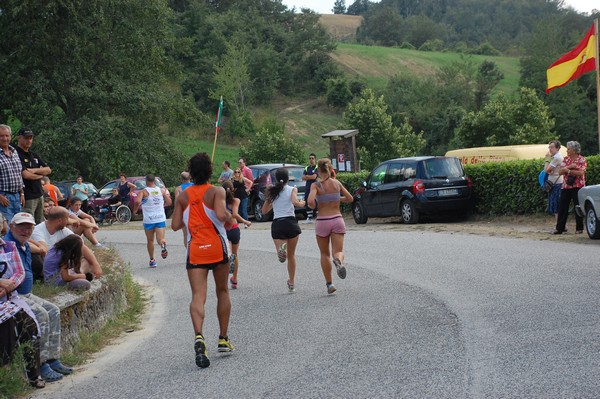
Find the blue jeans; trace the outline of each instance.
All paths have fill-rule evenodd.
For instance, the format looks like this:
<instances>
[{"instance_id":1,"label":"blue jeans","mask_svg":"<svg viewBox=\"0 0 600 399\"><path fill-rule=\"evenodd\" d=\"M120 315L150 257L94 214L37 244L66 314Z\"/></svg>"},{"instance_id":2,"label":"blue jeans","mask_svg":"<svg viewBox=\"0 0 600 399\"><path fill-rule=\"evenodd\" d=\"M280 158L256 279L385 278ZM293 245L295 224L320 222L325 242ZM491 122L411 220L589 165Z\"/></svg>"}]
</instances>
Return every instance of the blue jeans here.
<instances>
[{"instance_id":1,"label":"blue jeans","mask_svg":"<svg viewBox=\"0 0 600 399\"><path fill-rule=\"evenodd\" d=\"M249 198L247 197L240 200L239 211L240 216L246 220L248 220L248 202Z\"/></svg>"},{"instance_id":2,"label":"blue jeans","mask_svg":"<svg viewBox=\"0 0 600 399\"><path fill-rule=\"evenodd\" d=\"M0 194L6 196L9 202L8 206L0 206L0 211L5 218L8 225L15 214L21 212L20 193L0 192Z\"/></svg>"}]
</instances>

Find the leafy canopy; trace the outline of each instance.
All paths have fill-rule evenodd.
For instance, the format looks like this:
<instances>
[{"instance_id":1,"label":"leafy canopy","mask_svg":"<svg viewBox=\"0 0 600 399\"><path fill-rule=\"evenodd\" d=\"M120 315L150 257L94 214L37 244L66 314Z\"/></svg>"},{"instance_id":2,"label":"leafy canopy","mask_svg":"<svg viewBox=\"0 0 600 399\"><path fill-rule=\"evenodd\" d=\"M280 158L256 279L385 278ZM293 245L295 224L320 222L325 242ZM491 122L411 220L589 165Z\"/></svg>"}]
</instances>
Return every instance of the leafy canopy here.
<instances>
[{"instance_id":1,"label":"leafy canopy","mask_svg":"<svg viewBox=\"0 0 600 399\"><path fill-rule=\"evenodd\" d=\"M343 117L343 123L346 128L359 129L356 142L358 154L362 169L371 169L383 160L399 157L416 155L421 152L425 144L422 133L416 134L406 120L399 127L392 124L392 118L387 112L387 108L383 96L377 97L371 89L365 89L359 98L349 105Z\"/></svg>"}]
</instances>

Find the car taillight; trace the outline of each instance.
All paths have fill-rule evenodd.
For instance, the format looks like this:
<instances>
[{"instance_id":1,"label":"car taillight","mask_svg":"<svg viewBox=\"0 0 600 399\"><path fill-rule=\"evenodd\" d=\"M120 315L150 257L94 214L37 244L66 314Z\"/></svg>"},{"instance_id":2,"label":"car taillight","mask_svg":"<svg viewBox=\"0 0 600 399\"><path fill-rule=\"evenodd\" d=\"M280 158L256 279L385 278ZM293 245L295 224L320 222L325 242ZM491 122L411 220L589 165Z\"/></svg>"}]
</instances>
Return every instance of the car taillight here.
<instances>
[{"instance_id":1,"label":"car taillight","mask_svg":"<svg viewBox=\"0 0 600 399\"><path fill-rule=\"evenodd\" d=\"M468 187L471 188L473 187L472 180L471 181L470 177L466 177Z\"/></svg>"},{"instance_id":2,"label":"car taillight","mask_svg":"<svg viewBox=\"0 0 600 399\"><path fill-rule=\"evenodd\" d=\"M420 194L424 193L425 189L425 187L424 183L420 180L415 180L414 184L413 185L413 193L416 194Z\"/></svg>"}]
</instances>

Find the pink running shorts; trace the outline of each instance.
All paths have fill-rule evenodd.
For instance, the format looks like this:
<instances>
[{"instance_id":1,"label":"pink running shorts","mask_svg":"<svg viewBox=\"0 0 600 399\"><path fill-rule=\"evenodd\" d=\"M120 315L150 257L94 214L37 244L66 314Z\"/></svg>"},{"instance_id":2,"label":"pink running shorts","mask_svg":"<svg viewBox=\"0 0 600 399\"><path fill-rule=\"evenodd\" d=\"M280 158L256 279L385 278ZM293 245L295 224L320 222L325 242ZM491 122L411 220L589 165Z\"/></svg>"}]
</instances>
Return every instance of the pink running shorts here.
<instances>
[{"instance_id":1,"label":"pink running shorts","mask_svg":"<svg viewBox=\"0 0 600 399\"><path fill-rule=\"evenodd\" d=\"M332 233L341 234L346 234L346 229L344 219L340 214L335 216L327 217L318 217L316 221L315 230L317 236L322 237L329 237Z\"/></svg>"}]
</instances>

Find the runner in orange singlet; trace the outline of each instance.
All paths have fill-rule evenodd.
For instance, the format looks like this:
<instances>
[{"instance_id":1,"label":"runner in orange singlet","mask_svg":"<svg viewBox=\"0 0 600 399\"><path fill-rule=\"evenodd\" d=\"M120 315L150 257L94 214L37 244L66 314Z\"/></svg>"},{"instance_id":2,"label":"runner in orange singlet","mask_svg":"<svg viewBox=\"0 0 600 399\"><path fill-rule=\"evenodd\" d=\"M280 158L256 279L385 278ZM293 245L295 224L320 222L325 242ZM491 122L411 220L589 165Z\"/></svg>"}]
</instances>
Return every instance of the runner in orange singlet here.
<instances>
[{"instance_id":1,"label":"runner in orange singlet","mask_svg":"<svg viewBox=\"0 0 600 399\"><path fill-rule=\"evenodd\" d=\"M221 187L216 187L209 184L212 168L210 157L205 153L198 153L190 159L188 168L195 185L189 187L179 195L176 201L171 224L173 231L186 227L188 240L186 268L192 293L192 299L190 305L190 313L195 333L195 342L194 346L197 366L203 368L208 367L210 363L206 348L206 343L202 333L205 311L204 306L207 294L207 279L209 270L212 270L216 288L217 304L217 316L219 321L220 333L217 348L219 352L231 352L234 348L228 337L228 328L231 306L228 288L228 273L229 251L225 225L232 223L232 214L226 209L225 198L225 190Z\"/></svg>"}]
</instances>

